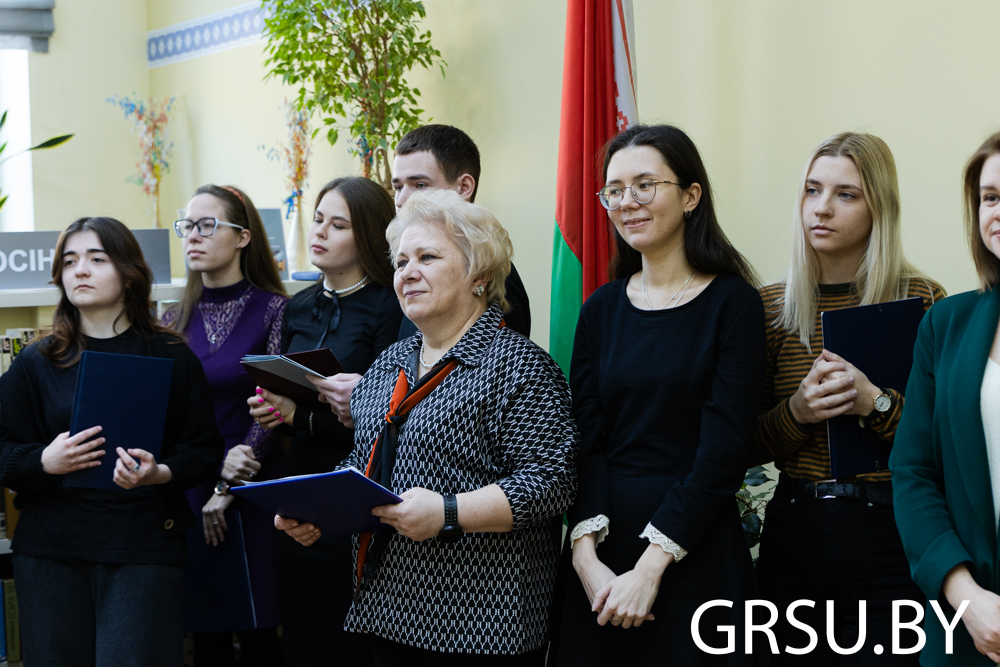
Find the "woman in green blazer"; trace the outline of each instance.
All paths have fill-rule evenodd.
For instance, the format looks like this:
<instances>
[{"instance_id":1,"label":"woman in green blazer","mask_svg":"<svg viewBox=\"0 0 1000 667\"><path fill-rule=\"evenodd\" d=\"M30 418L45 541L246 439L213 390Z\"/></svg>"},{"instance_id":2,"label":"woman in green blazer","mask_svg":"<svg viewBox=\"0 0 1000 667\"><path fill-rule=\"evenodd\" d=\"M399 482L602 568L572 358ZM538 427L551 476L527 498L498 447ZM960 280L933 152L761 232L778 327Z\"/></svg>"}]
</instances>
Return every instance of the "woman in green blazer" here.
<instances>
[{"instance_id":1,"label":"woman in green blazer","mask_svg":"<svg viewBox=\"0 0 1000 667\"><path fill-rule=\"evenodd\" d=\"M955 627L953 652L946 654L946 631L929 604L924 625L927 641L921 656L921 665L987 665L1000 662L1000 581L997 543L1000 489L1000 287L1000 133L991 136L968 162L964 182L965 219L981 288L951 297L934 306L923 319L914 352L914 363L905 395L907 399L889 462L893 479L895 515L914 579L930 600L937 600L949 621L967 600L961 626Z\"/></svg>"}]
</instances>

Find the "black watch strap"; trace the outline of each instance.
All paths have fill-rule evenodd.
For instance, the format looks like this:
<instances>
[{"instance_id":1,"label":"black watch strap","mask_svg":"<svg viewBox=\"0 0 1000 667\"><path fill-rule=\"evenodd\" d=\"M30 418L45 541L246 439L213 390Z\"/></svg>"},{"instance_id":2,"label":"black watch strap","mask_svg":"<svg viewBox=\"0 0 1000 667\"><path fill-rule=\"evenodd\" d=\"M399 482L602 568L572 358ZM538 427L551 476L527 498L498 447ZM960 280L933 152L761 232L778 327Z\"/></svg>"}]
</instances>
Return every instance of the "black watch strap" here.
<instances>
[{"instance_id":1,"label":"black watch strap","mask_svg":"<svg viewBox=\"0 0 1000 667\"><path fill-rule=\"evenodd\" d=\"M447 494L443 496L444 500L444 520L445 526L458 526L458 519L457 500L455 494Z\"/></svg>"}]
</instances>

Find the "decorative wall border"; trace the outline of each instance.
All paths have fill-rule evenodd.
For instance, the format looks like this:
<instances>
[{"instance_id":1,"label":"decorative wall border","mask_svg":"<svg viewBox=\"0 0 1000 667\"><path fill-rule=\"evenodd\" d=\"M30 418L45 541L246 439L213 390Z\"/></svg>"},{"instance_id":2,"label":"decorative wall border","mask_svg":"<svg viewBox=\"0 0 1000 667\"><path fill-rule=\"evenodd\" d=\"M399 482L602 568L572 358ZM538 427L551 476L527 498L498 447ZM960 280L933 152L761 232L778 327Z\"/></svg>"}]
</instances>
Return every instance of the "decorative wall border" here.
<instances>
[{"instance_id":1,"label":"decorative wall border","mask_svg":"<svg viewBox=\"0 0 1000 667\"><path fill-rule=\"evenodd\" d=\"M269 14L260 1L252 1L189 21L147 32L147 62L150 69L164 66L235 48L262 40L263 21Z\"/></svg>"}]
</instances>

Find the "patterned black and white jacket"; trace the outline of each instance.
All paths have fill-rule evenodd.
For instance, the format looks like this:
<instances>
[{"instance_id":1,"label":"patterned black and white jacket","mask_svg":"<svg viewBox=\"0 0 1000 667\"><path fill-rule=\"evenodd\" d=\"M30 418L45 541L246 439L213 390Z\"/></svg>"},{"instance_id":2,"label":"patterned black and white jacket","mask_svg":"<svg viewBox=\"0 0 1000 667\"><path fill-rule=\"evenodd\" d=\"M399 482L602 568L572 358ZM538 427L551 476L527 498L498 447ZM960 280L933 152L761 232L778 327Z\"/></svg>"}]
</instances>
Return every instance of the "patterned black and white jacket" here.
<instances>
[{"instance_id":1,"label":"patterned black and white jacket","mask_svg":"<svg viewBox=\"0 0 1000 667\"><path fill-rule=\"evenodd\" d=\"M556 363L536 344L500 324L503 312L493 305L445 356L461 363L439 386L413 409L399 434L391 488L397 495L417 486L439 493L465 493L496 483L508 497L515 527L508 533L470 533L450 545L434 537L419 543L394 533L371 585L351 609L344 626L350 631L372 634L407 645L442 652L515 655L540 648L546 642L560 547L560 516L575 499L578 434L572 415L569 386ZM401 366L413 387L421 338L419 333L384 350L353 392L351 407L356 429L355 448L347 463L361 470L382 425Z\"/></svg>"}]
</instances>

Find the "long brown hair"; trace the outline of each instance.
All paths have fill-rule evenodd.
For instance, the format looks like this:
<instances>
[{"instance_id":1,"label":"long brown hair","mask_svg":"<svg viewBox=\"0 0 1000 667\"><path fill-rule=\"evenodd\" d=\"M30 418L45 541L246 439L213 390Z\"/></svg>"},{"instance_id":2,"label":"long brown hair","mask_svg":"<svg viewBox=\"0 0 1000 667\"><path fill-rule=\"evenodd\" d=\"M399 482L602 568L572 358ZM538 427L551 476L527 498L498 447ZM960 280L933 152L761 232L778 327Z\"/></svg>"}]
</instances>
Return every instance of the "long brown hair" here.
<instances>
[{"instance_id":1,"label":"long brown hair","mask_svg":"<svg viewBox=\"0 0 1000 667\"><path fill-rule=\"evenodd\" d=\"M280 295L286 295L277 265L272 254L259 213L247 194L232 186L218 186L210 184L198 188L193 195L209 194L223 202L227 222L236 224L250 232L250 242L240 250L240 268L243 275L253 286ZM172 309L178 314L172 325L173 330L184 331L193 309L201 299L203 289L202 272L188 268L187 284L180 300Z\"/></svg>"},{"instance_id":2,"label":"long brown hair","mask_svg":"<svg viewBox=\"0 0 1000 667\"><path fill-rule=\"evenodd\" d=\"M964 215L970 247L979 279L978 291L981 293L993 288L1000 279L1000 261L983 242L979 224L980 187L979 182L982 170L986 161L995 154L1000 154L1000 131L987 138L967 163L964 176L963 189Z\"/></svg>"},{"instance_id":3,"label":"long brown hair","mask_svg":"<svg viewBox=\"0 0 1000 667\"><path fill-rule=\"evenodd\" d=\"M386 236L386 230L396 213L392 196L383 188L369 179L361 177L342 177L329 182L319 191L314 208L314 212L326 194L335 190L345 198L351 217L351 225L360 263L365 273L376 283L383 286L392 286L394 273L389 255L389 246Z\"/></svg>"},{"instance_id":4,"label":"long brown hair","mask_svg":"<svg viewBox=\"0 0 1000 667\"><path fill-rule=\"evenodd\" d=\"M695 271L705 274L736 274L755 287L761 283L752 266L735 248L728 239L719 224L714 207L712 191L702 159L692 140L681 129L668 125L636 125L609 140L604 149L603 175L606 179L609 162L615 153L625 148L636 146L648 146L658 150L667 166L677 175L681 188L685 190L695 183L701 185L702 194L698 204L684 221L684 247L686 260ZM626 243L610 223L617 250L608 267L609 280L626 278L641 270L641 254Z\"/></svg>"},{"instance_id":5,"label":"long brown hair","mask_svg":"<svg viewBox=\"0 0 1000 667\"><path fill-rule=\"evenodd\" d=\"M98 236L102 248L115 268L122 282L124 295L124 306L114 323L126 317L135 331L145 339L168 330L158 325L152 314L151 295L152 273L145 261L140 246L131 231L118 220L106 217L91 217L77 219L63 231L58 240L52 267L52 283L60 289L61 299L55 310L51 332L44 340L40 352L57 366L65 368L77 364L85 347L85 338L80 325L80 310L68 299L62 278L65 247L69 238L77 232L92 231Z\"/></svg>"}]
</instances>

